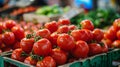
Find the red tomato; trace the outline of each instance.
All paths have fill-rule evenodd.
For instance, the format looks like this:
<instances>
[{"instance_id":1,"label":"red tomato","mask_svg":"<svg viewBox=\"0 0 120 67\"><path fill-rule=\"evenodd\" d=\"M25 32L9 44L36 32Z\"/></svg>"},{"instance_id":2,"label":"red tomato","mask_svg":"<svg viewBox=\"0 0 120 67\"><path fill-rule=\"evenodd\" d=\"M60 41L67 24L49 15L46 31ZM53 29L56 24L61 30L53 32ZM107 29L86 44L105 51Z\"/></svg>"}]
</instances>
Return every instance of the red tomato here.
<instances>
[{"instance_id":1,"label":"red tomato","mask_svg":"<svg viewBox=\"0 0 120 67\"><path fill-rule=\"evenodd\" d=\"M20 42L18 41L16 41L13 47L13 49L21 48L20 47Z\"/></svg>"},{"instance_id":2,"label":"red tomato","mask_svg":"<svg viewBox=\"0 0 120 67\"><path fill-rule=\"evenodd\" d=\"M0 22L0 35L3 31L3 30L7 29L6 28L5 24Z\"/></svg>"},{"instance_id":3,"label":"red tomato","mask_svg":"<svg viewBox=\"0 0 120 67\"><path fill-rule=\"evenodd\" d=\"M0 48L0 53L1 55L2 51Z\"/></svg>"},{"instance_id":4,"label":"red tomato","mask_svg":"<svg viewBox=\"0 0 120 67\"><path fill-rule=\"evenodd\" d=\"M94 29L94 25L93 25L92 21L88 20L84 20L80 22L82 30L83 29L93 30Z\"/></svg>"},{"instance_id":5,"label":"red tomato","mask_svg":"<svg viewBox=\"0 0 120 67\"><path fill-rule=\"evenodd\" d=\"M69 26L69 30L74 30L78 28L74 25L69 25L68 28Z\"/></svg>"},{"instance_id":6,"label":"red tomato","mask_svg":"<svg viewBox=\"0 0 120 67\"><path fill-rule=\"evenodd\" d=\"M101 46L102 44L101 48L102 46L102 52L104 53L108 52L108 47L106 43L102 42Z\"/></svg>"},{"instance_id":7,"label":"red tomato","mask_svg":"<svg viewBox=\"0 0 120 67\"><path fill-rule=\"evenodd\" d=\"M15 49L12 53L11 58L16 60L21 61L23 62L26 57L25 56L21 56L23 51L21 50L23 49Z\"/></svg>"},{"instance_id":8,"label":"red tomato","mask_svg":"<svg viewBox=\"0 0 120 67\"><path fill-rule=\"evenodd\" d=\"M118 31L117 32L117 37L120 41L120 30Z\"/></svg>"},{"instance_id":9,"label":"red tomato","mask_svg":"<svg viewBox=\"0 0 120 67\"><path fill-rule=\"evenodd\" d=\"M67 25L62 25L64 26L60 26L57 31L59 33L68 33L69 29Z\"/></svg>"},{"instance_id":10,"label":"red tomato","mask_svg":"<svg viewBox=\"0 0 120 67\"><path fill-rule=\"evenodd\" d=\"M16 39L20 41L21 39L25 37L24 31L23 28L16 26L15 26L11 29L14 34Z\"/></svg>"},{"instance_id":11,"label":"red tomato","mask_svg":"<svg viewBox=\"0 0 120 67\"><path fill-rule=\"evenodd\" d=\"M42 30L38 30L36 33L36 35L44 38L48 38L49 39L51 33L50 32L48 29L40 29Z\"/></svg>"},{"instance_id":12,"label":"red tomato","mask_svg":"<svg viewBox=\"0 0 120 67\"><path fill-rule=\"evenodd\" d=\"M10 29L14 26L17 25L15 21L13 20L8 20L4 22L6 23L5 24L8 29Z\"/></svg>"},{"instance_id":13,"label":"red tomato","mask_svg":"<svg viewBox=\"0 0 120 67\"><path fill-rule=\"evenodd\" d=\"M85 29L81 29L83 30L73 30L71 33L71 34L76 41L80 40L87 41L88 39L88 35Z\"/></svg>"},{"instance_id":14,"label":"red tomato","mask_svg":"<svg viewBox=\"0 0 120 67\"><path fill-rule=\"evenodd\" d=\"M89 47L87 43L84 41L80 40L76 42L76 46L75 47L72 51L72 55L77 58L86 58L88 55L89 51Z\"/></svg>"},{"instance_id":15,"label":"red tomato","mask_svg":"<svg viewBox=\"0 0 120 67\"><path fill-rule=\"evenodd\" d=\"M3 48L4 53L5 52L8 51L12 51L12 48L8 47L7 47Z\"/></svg>"},{"instance_id":16,"label":"red tomato","mask_svg":"<svg viewBox=\"0 0 120 67\"><path fill-rule=\"evenodd\" d=\"M28 38L23 38L20 43L20 46L24 52L29 53L32 51L33 46L34 42L34 38L26 39Z\"/></svg>"},{"instance_id":17,"label":"red tomato","mask_svg":"<svg viewBox=\"0 0 120 67\"><path fill-rule=\"evenodd\" d=\"M56 30L57 32L58 26L58 25L56 21L51 21L53 22L47 23L45 25L45 29L46 27L49 31L50 30L51 33L55 32Z\"/></svg>"},{"instance_id":18,"label":"red tomato","mask_svg":"<svg viewBox=\"0 0 120 67\"><path fill-rule=\"evenodd\" d=\"M32 65L36 65L37 64L37 60L33 59L31 58L33 57L28 56L24 61L24 63Z\"/></svg>"},{"instance_id":19,"label":"red tomato","mask_svg":"<svg viewBox=\"0 0 120 67\"><path fill-rule=\"evenodd\" d=\"M109 49L110 48L112 47L112 41L109 39L103 39L102 42L106 43Z\"/></svg>"},{"instance_id":20,"label":"red tomato","mask_svg":"<svg viewBox=\"0 0 120 67\"><path fill-rule=\"evenodd\" d=\"M74 39L73 37L69 35L64 33L65 34L61 34L58 36L57 43L60 48L66 51L72 50L75 46Z\"/></svg>"},{"instance_id":21,"label":"red tomato","mask_svg":"<svg viewBox=\"0 0 120 67\"><path fill-rule=\"evenodd\" d=\"M2 34L0 34L0 45L1 47L3 43L2 40Z\"/></svg>"},{"instance_id":22,"label":"red tomato","mask_svg":"<svg viewBox=\"0 0 120 67\"><path fill-rule=\"evenodd\" d=\"M102 46L101 48L100 44L95 43L91 43L90 45L89 43L89 55L92 56L90 55L95 55L101 53L102 51Z\"/></svg>"},{"instance_id":23,"label":"red tomato","mask_svg":"<svg viewBox=\"0 0 120 67\"><path fill-rule=\"evenodd\" d=\"M2 40L4 44L5 42L5 45L10 46L12 46L14 44L15 40L15 36L13 32L5 32L2 36Z\"/></svg>"},{"instance_id":24,"label":"red tomato","mask_svg":"<svg viewBox=\"0 0 120 67\"><path fill-rule=\"evenodd\" d=\"M47 56L49 53L50 55L50 53L52 50L52 46L49 40L45 38L43 38L34 43L33 48L34 53L40 56Z\"/></svg>"},{"instance_id":25,"label":"red tomato","mask_svg":"<svg viewBox=\"0 0 120 67\"><path fill-rule=\"evenodd\" d=\"M118 30L120 30L120 18L116 19L113 23L113 27Z\"/></svg>"},{"instance_id":26,"label":"red tomato","mask_svg":"<svg viewBox=\"0 0 120 67\"><path fill-rule=\"evenodd\" d=\"M36 67L56 67L56 62L55 61L52 57L48 56L46 57L41 61L38 61L36 65Z\"/></svg>"},{"instance_id":27,"label":"red tomato","mask_svg":"<svg viewBox=\"0 0 120 67\"><path fill-rule=\"evenodd\" d=\"M105 32L104 37L104 38L112 40L112 41L116 39L117 37L116 36L116 32L117 32L115 28L112 26L106 31L108 32Z\"/></svg>"},{"instance_id":28,"label":"red tomato","mask_svg":"<svg viewBox=\"0 0 120 67\"><path fill-rule=\"evenodd\" d=\"M57 65L61 65L66 63L67 59L67 56L65 52L60 49L55 48L55 49L52 50L51 56L51 58L52 56L55 61Z\"/></svg>"},{"instance_id":29,"label":"red tomato","mask_svg":"<svg viewBox=\"0 0 120 67\"><path fill-rule=\"evenodd\" d=\"M104 32L100 29L94 29L93 32L94 40L97 40L99 42L103 39L104 35Z\"/></svg>"},{"instance_id":30,"label":"red tomato","mask_svg":"<svg viewBox=\"0 0 120 67\"><path fill-rule=\"evenodd\" d=\"M93 34L91 30L85 29L82 30L86 30L85 31L87 35L86 37L89 37L87 38L89 39L85 38L88 39L86 41L88 42L92 40L93 40Z\"/></svg>"},{"instance_id":31,"label":"red tomato","mask_svg":"<svg viewBox=\"0 0 120 67\"><path fill-rule=\"evenodd\" d=\"M71 24L70 20L68 19L59 19L58 21L58 25L67 25Z\"/></svg>"},{"instance_id":32,"label":"red tomato","mask_svg":"<svg viewBox=\"0 0 120 67\"><path fill-rule=\"evenodd\" d=\"M112 44L113 49L115 47L116 48L120 48L120 40L115 40Z\"/></svg>"}]
</instances>

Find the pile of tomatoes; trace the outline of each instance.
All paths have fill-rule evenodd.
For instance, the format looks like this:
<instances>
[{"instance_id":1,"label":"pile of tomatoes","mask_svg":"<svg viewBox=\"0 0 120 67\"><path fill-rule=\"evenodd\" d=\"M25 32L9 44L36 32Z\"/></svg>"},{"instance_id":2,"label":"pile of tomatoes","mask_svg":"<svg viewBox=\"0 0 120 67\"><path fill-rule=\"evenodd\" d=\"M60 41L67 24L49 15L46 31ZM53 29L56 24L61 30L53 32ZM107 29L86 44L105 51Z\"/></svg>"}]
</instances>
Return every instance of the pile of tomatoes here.
<instances>
[{"instance_id":1,"label":"pile of tomatoes","mask_svg":"<svg viewBox=\"0 0 120 67\"><path fill-rule=\"evenodd\" d=\"M28 64L33 65L37 67L54 67L65 64L71 62L75 61L76 60L83 59L87 57L102 53L104 53L108 51L108 47L106 43L104 42L102 42L103 36L104 38L104 34L103 30L99 29L94 29L94 26L90 20L84 20L80 23L80 27L75 26L70 23L70 20L66 19L61 19L56 22L57 21L54 21L47 23L41 28L33 33L31 33L27 34L25 38L23 38L20 42L20 48L16 49L12 52L11 58L25 63ZM21 36L20 34L19 36Z\"/></svg>"}]
</instances>

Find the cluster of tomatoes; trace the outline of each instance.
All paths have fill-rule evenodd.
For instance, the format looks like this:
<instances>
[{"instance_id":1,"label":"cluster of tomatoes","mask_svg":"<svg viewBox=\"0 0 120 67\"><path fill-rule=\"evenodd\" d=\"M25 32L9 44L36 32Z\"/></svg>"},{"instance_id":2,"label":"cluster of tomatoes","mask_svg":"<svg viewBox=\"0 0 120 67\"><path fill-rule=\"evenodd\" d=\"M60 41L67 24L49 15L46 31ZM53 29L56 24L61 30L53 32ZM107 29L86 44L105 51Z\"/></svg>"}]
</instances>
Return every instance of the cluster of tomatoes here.
<instances>
[{"instance_id":1,"label":"cluster of tomatoes","mask_svg":"<svg viewBox=\"0 0 120 67\"><path fill-rule=\"evenodd\" d=\"M120 48L120 18L118 19L117 19L114 21L112 26L110 26L110 28L105 32L103 41L107 44L109 48Z\"/></svg>"},{"instance_id":2,"label":"cluster of tomatoes","mask_svg":"<svg viewBox=\"0 0 120 67\"><path fill-rule=\"evenodd\" d=\"M92 56L98 54L103 53L108 51L108 45L101 41L102 40L104 36L104 32L100 29L94 29L94 26L90 20L84 20L80 23L80 27L74 26L76 25L71 25L70 20L66 19L61 19L57 21L59 22L54 21L47 23L40 29L31 34L27 34L25 38L23 38L20 42L20 47L22 48L15 49L12 53L11 58L25 63L28 64L33 65L37 67L54 67L65 64L66 63L74 61L74 60L83 59L89 56Z\"/></svg>"}]
</instances>

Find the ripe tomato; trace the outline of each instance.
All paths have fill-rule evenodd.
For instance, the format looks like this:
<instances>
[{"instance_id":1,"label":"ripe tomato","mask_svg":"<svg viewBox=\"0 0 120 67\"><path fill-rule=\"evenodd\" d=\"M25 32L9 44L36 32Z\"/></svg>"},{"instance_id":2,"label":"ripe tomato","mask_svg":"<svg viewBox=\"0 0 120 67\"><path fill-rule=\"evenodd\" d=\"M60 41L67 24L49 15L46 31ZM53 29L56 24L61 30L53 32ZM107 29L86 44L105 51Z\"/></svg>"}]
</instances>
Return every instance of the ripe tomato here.
<instances>
[{"instance_id":1,"label":"ripe tomato","mask_svg":"<svg viewBox=\"0 0 120 67\"><path fill-rule=\"evenodd\" d=\"M120 41L120 30L118 31L117 32L117 37Z\"/></svg>"},{"instance_id":2,"label":"ripe tomato","mask_svg":"<svg viewBox=\"0 0 120 67\"><path fill-rule=\"evenodd\" d=\"M67 59L67 56L65 52L60 49L55 48L55 49L52 50L51 56L55 61L57 65L61 65L66 63Z\"/></svg>"},{"instance_id":3,"label":"ripe tomato","mask_svg":"<svg viewBox=\"0 0 120 67\"><path fill-rule=\"evenodd\" d=\"M16 60L21 61L23 62L26 57L24 56L22 56L22 51L23 53L22 49L18 48L20 49L15 49L12 53L11 58Z\"/></svg>"},{"instance_id":4,"label":"ripe tomato","mask_svg":"<svg viewBox=\"0 0 120 67\"><path fill-rule=\"evenodd\" d=\"M102 42L105 42L103 43L107 44L108 48L111 48L112 46L112 41L109 39L103 39Z\"/></svg>"},{"instance_id":5,"label":"ripe tomato","mask_svg":"<svg viewBox=\"0 0 120 67\"><path fill-rule=\"evenodd\" d=\"M32 51L33 46L34 42L34 38L26 39L28 38L23 38L20 43L20 46L24 52L29 53Z\"/></svg>"},{"instance_id":6,"label":"ripe tomato","mask_svg":"<svg viewBox=\"0 0 120 67\"><path fill-rule=\"evenodd\" d=\"M33 59L31 58L33 57L28 56L24 61L24 63L32 65L36 65L37 64L37 60Z\"/></svg>"},{"instance_id":7,"label":"ripe tomato","mask_svg":"<svg viewBox=\"0 0 120 67\"><path fill-rule=\"evenodd\" d=\"M57 32L58 26L58 25L56 21L51 21L53 22L47 23L45 25L45 29L46 27L49 31L50 30L51 33L55 32L56 30Z\"/></svg>"},{"instance_id":8,"label":"ripe tomato","mask_svg":"<svg viewBox=\"0 0 120 67\"><path fill-rule=\"evenodd\" d=\"M71 34L76 41L80 40L87 41L88 39L88 35L85 29L81 29L83 30L73 30L71 33Z\"/></svg>"},{"instance_id":9,"label":"ripe tomato","mask_svg":"<svg viewBox=\"0 0 120 67\"><path fill-rule=\"evenodd\" d=\"M1 47L3 43L2 40L2 34L0 34L0 45Z\"/></svg>"},{"instance_id":10,"label":"ripe tomato","mask_svg":"<svg viewBox=\"0 0 120 67\"><path fill-rule=\"evenodd\" d=\"M15 21L13 20L8 20L4 22L6 23L5 24L8 29L10 29L14 26L17 25Z\"/></svg>"},{"instance_id":11,"label":"ripe tomato","mask_svg":"<svg viewBox=\"0 0 120 67\"><path fill-rule=\"evenodd\" d=\"M21 39L25 37L24 31L23 28L16 26L15 26L11 29L14 34L16 39L20 41Z\"/></svg>"},{"instance_id":12,"label":"ripe tomato","mask_svg":"<svg viewBox=\"0 0 120 67\"><path fill-rule=\"evenodd\" d=\"M12 46L14 44L15 40L15 36L13 32L5 32L2 36L2 40L4 44L5 42L5 45L10 46Z\"/></svg>"},{"instance_id":13,"label":"ripe tomato","mask_svg":"<svg viewBox=\"0 0 120 67\"><path fill-rule=\"evenodd\" d=\"M59 19L58 21L58 25L69 25L71 23L69 19Z\"/></svg>"},{"instance_id":14,"label":"ripe tomato","mask_svg":"<svg viewBox=\"0 0 120 67\"><path fill-rule=\"evenodd\" d=\"M56 62L55 61L52 57L48 56L46 57L41 61L38 61L36 65L36 67L56 67Z\"/></svg>"},{"instance_id":15,"label":"ripe tomato","mask_svg":"<svg viewBox=\"0 0 120 67\"><path fill-rule=\"evenodd\" d=\"M101 45L102 49L103 54L104 53L108 52L108 47L106 43L102 42L101 43L102 47Z\"/></svg>"},{"instance_id":16,"label":"ripe tomato","mask_svg":"<svg viewBox=\"0 0 120 67\"><path fill-rule=\"evenodd\" d=\"M38 30L36 33L36 35L44 38L48 38L49 39L50 34L51 34L49 30L47 29L40 29L42 30Z\"/></svg>"},{"instance_id":17,"label":"ripe tomato","mask_svg":"<svg viewBox=\"0 0 120 67\"><path fill-rule=\"evenodd\" d=\"M57 31L59 33L66 33L70 30L69 29L67 25L62 25L64 26L60 26Z\"/></svg>"},{"instance_id":18,"label":"ripe tomato","mask_svg":"<svg viewBox=\"0 0 120 67\"><path fill-rule=\"evenodd\" d=\"M120 18L116 19L113 23L113 27L118 30L120 30Z\"/></svg>"},{"instance_id":19,"label":"ripe tomato","mask_svg":"<svg viewBox=\"0 0 120 67\"><path fill-rule=\"evenodd\" d=\"M112 40L112 41L116 39L117 38L116 33L117 32L115 28L112 26L106 31L108 32L105 32L104 37L104 38Z\"/></svg>"},{"instance_id":20,"label":"ripe tomato","mask_svg":"<svg viewBox=\"0 0 120 67\"><path fill-rule=\"evenodd\" d=\"M4 53L5 52L8 51L12 51L12 48L8 47L7 47L3 48Z\"/></svg>"},{"instance_id":21,"label":"ripe tomato","mask_svg":"<svg viewBox=\"0 0 120 67\"><path fill-rule=\"evenodd\" d=\"M75 47L72 51L72 55L77 58L86 58L88 55L89 51L89 47L87 43L84 41L80 40L76 42L76 46Z\"/></svg>"},{"instance_id":22,"label":"ripe tomato","mask_svg":"<svg viewBox=\"0 0 120 67\"><path fill-rule=\"evenodd\" d=\"M66 51L72 50L75 46L74 39L73 37L69 35L64 33L65 34L60 34L58 37L57 41L57 45L62 49Z\"/></svg>"},{"instance_id":23,"label":"ripe tomato","mask_svg":"<svg viewBox=\"0 0 120 67\"><path fill-rule=\"evenodd\" d=\"M7 29L6 28L5 24L0 22L0 35L3 31L3 30Z\"/></svg>"},{"instance_id":24,"label":"ripe tomato","mask_svg":"<svg viewBox=\"0 0 120 67\"><path fill-rule=\"evenodd\" d=\"M94 40L97 40L99 42L103 39L104 35L104 32L100 29L94 29L93 32Z\"/></svg>"},{"instance_id":25,"label":"ripe tomato","mask_svg":"<svg viewBox=\"0 0 120 67\"><path fill-rule=\"evenodd\" d=\"M88 37L88 39L86 38L87 43L88 42L92 40L93 40L93 34L91 30L85 29L82 30L86 30L85 31L87 35L86 37Z\"/></svg>"},{"instance_id":26,"label":"ripe tomato","mask_svg":"<svg viewBox=\"0 0 120 67\"><path fill-rule=\"evenodd\" d=\"M68 26L69 30L74 30L78 28L74 25L70 25Z\"/></svg>"},{"instance_id":27,"label":"ripe tomato","mask_svg":"<svg viewBox=\"0 0 120 67\"><path fill-rule=\"evenodd\" d=\"M101 53L102 52L102 48L101 48L100 44L95 43L91 43L90 45L89 43L89 55L92 56L90 55L95 55Z\"/></svg>"},{"instance_id":28,"label":"ripe tomato","mask_svg":"<svg viewBox=\"0 0 120 67\"><path fill-rule=\"evenodd\" d=\"M0 53L1 55L2 51L0 48Z\"/></svg>"},{"instance_id":29,"label":"ripe tomato","mask_svg":"<svg viewBox=\"0 0 120 67\"><path fill-rule=\"evenodd\" d=\"M82 30L83 29L93 30L94 29L94 25L93 25L92 21L88 20L84 20L80 22Z\"/></svg>"},{"instance_id":30,"label":"ripe tomato","mask_svg":"<svg viewBox=\"0 0 120 67\"><path fill-rule=\"evenodd\" d=\"M116 40L112 43L112 47L115 48L120 48L120 40Z\"/></svg>"},{"instance_id":31,"label":"ripe tomato","mask_svg":"<svg viewBox=\"0 0 120 67\"><path fill-rule=\"evenodd\" d=\"M17 40L14 44L13 49L21 48L20 47L20 42L18 41Z\"/></svg>"},{"instance_id":32,"label":"ripe tomato","mask_svg":"<svg viewBox=\"0 0 120 67\"><path fill-rule=\"evenodd\" d=\"M50 53L52 50L52 46L49 40L45 38L43 38L34 43L33 48L33 50L36 55L43 56L47 56L49 53L50 55Z\"/></svg>"}]
</instances>

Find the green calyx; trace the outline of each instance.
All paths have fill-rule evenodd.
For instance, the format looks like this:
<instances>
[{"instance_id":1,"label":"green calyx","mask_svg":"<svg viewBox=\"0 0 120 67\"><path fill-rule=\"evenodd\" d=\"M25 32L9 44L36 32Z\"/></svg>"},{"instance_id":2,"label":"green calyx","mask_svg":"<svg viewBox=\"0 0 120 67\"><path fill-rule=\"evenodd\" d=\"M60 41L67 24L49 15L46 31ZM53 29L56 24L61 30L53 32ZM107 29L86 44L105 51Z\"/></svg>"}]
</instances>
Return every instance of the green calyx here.
<instances>
[{"instance_id":1,"label":"green calyx","mask_svg":"<svg viewBox=\"0 0 120 67\"><path fill-rule=\"evenodd\" d=\"M36 36L35 38L34 36L34 41L36 42L40 39L42 38L40 36Z\"/></svg>"}]
</instances>

